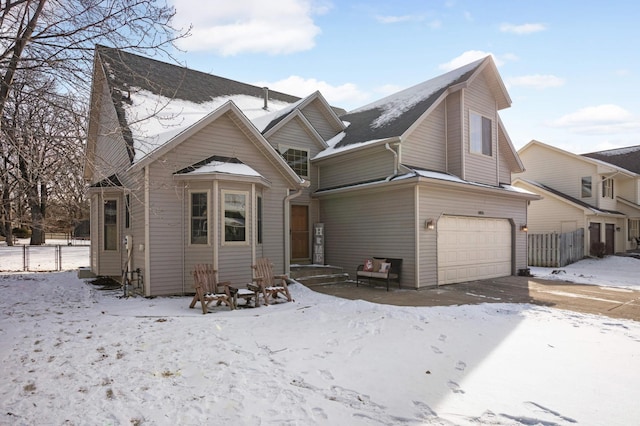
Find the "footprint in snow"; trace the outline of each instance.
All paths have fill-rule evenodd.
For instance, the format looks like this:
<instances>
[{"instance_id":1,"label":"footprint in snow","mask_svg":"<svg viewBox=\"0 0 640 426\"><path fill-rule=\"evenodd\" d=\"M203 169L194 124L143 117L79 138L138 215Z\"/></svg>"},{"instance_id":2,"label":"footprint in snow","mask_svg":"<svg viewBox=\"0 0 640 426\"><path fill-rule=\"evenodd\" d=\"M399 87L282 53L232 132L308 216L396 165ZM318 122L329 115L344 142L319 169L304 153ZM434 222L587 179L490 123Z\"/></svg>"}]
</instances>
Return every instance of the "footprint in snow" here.
<instances>
[{"instance_id":1,"label":"footprint in snow","mask_svg":"<svg viewBox=\"0 0 640 426\"><path fill-rule=\"evenodd\" d=\"M459 393L464 394L465 392L460 388L459 384L455 382L450 380L447 384L450 389L455 393Z\"/></svg>"},{"instance_id":2,"label":"footprint in snow","mask_svg":"<svg viewBox=\"0 0 640 426\"><path fill-rule=\"evenodd\" d=\"M447 337L446 335L442 334L439 337L439 341L444 342L446 341Z\"/></svg>"},{"instance_id":3,"label":"footprint in snow","mask_svg":"<svg viewBox=\"0 0 640 426\"><path fill-rule=\"evenodd\" d=\"M432 351L436 354L441 354L442 352L439 348L435 346L431 346Z\"/></svg>"},{"instance_id":4,"label":"footprint in snow","mask_svg":"<svg viewBox=\"0 0 640 426\"><path fill-rule=\"evenodd\" d=\"M319 374L326 380L333 380L334 378L330 371L326 370L318 370Z\"/></svg>"},{"instance_id":5,"label":"footprint in snow","mask_svg":"<svg viewBox=\"0 0 640 426\"><path fill-rule=\"evenodd\" d=\"M465 362L461 361L458 361L455 368L457 369L455 370L463 371L465 370L467 366Z\"/></svg>"}]
</instances>

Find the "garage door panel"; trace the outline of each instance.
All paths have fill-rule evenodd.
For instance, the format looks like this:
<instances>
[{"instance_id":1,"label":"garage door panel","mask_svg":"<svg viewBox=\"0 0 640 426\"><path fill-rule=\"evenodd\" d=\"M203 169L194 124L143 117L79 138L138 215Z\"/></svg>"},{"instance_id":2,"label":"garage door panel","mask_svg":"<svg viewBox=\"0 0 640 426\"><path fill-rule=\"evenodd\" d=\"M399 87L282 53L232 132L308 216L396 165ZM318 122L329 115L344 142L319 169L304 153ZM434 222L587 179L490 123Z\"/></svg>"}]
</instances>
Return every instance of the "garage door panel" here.
<instances>
[{"instance_id":1,"label":"garage door panel","mask_svg":"<svg viewBox=\"0 0 640 426\"><path fill-rule=\"evenodd\" d=\"M512 239L511 235L512 231L509 221L505 219L496 219L449 216L443 216L438 222L438 284L446 284L511 275Z\"/></svg>"}]
</instances>

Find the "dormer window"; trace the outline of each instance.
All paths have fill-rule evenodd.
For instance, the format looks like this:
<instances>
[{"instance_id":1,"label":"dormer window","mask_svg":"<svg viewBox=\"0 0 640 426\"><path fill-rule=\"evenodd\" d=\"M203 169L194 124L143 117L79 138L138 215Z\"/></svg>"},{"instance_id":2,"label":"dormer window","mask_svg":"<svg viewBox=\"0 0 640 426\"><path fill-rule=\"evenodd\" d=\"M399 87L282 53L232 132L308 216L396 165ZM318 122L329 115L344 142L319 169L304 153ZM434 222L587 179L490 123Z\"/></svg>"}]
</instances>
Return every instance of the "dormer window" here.
<instances>
[{"instance_id":1,"label":"dormer window","mask_svg":"<svg viewBox=\"0 0 640 426\"><path fill-rule=\"evenodd\" d=\"M470 151L473 153L484 154L482 155L492 156L492 120L476 113L470 112Z\"/></svg>"},{"instance_id":2,"label":"dormer window","mask_svg":"<svg viewBox=\"0 0 640 426\"><path fill-rule=\"evenodd\" d=\"M281 154L290 167L295 171L298 176L305 178L309 176L309 152L304 149L280 146L280 150Z\"/></svg>"}]
</instances>

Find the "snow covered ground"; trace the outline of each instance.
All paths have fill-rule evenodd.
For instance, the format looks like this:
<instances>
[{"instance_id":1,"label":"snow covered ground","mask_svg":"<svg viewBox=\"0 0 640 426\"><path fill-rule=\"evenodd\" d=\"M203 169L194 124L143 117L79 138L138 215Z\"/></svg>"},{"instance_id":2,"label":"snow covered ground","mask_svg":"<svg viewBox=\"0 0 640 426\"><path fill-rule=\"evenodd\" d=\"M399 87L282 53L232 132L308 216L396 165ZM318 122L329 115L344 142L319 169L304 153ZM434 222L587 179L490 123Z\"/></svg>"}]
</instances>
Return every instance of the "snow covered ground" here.
<instances>
[{"instance_id":1,"label":"snow covered ground","mask_svg":"<svg viewBox=\"0 0 640 426\"><path fill-rule=\"evenodd\" d=\"M499 304L447 307L399 307L339 299L316 293L296 283L290 287L296 302L232 311L222 307L205 316L200 309L188 309L190 297L120 299L121 291L101 291L69 272L0 274L0 424L25 425L131 425L219 424L232 425L575 425L636 425L640 416L640 323L529 305ZM552 269L534 268L534 273L550 278L590 280L592 284L636 286L640 260L612 257L599 260L586 260L565 268L566 274L551 274ZM79 266L86 265L86 258L78 260Z\"/></svg>"}]
</instances>

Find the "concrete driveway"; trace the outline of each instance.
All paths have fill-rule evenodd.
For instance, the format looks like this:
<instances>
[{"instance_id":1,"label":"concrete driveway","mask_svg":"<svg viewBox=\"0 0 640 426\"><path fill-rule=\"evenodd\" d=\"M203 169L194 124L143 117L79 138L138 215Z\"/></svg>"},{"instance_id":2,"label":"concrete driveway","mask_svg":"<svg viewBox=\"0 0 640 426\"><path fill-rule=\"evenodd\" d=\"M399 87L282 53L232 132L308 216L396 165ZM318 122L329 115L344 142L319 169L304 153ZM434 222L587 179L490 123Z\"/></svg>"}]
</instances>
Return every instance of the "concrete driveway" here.
<instances>
[{"instance_id":1,"label":"concrete driveway","mask_svg":"<svg viewBox=\"0 0 640 426\"><path fill-rule=\"evenodd\" d=\"M455 284L420 290L391 289L388 293L385 287L376 287L364 285L357 287L354 282L326 285L310 286L314 291L352 300L361 299L375 303L405 306L443 306L488 303L527 303L579 312L640 321L640 291L609 287L577 284L566 282L545 280L529 277L510 276L500 278Z\"/></svg>"}]
</instances>

